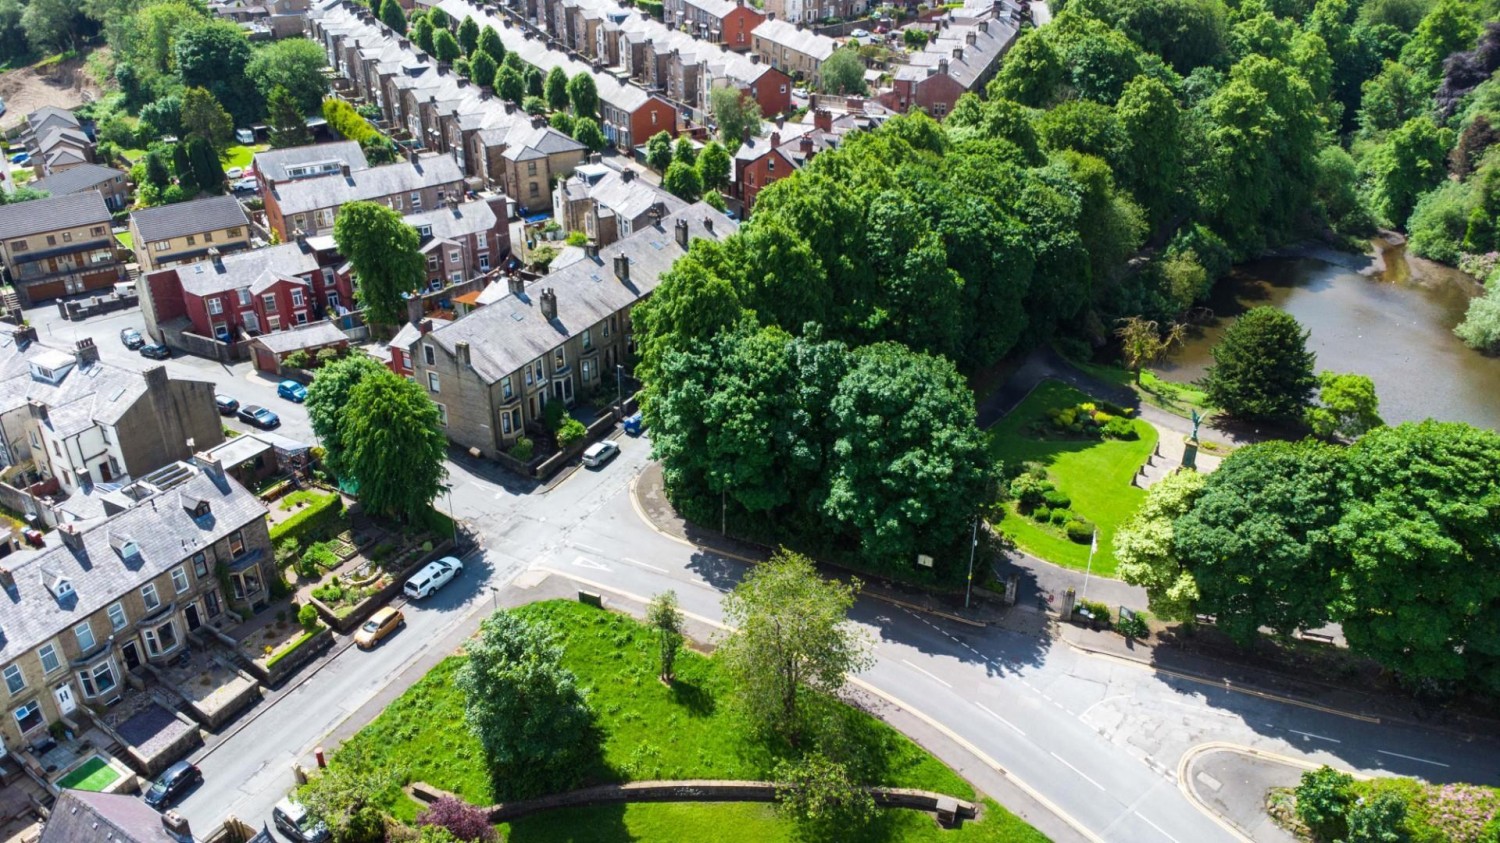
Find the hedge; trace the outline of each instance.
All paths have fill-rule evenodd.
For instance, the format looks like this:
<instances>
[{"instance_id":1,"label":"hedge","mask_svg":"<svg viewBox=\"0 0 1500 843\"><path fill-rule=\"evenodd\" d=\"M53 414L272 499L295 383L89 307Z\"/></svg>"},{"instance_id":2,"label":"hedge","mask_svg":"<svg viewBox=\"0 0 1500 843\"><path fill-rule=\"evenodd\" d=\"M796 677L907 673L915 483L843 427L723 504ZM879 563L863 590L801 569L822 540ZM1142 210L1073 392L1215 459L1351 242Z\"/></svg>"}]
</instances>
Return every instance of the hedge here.
<instances>
[{"instance_id":1,"label":"hedge","mask_svg":"<svg viewBox=\"0 0 1500 843\"><path fill-rule=\"evenodd\" d=\"M271 541L274 545L287 538L295 539L301 547L326 538L327 531L343 516L343 504L342 497L335 493L330 493L327 497L305 508L285 521L272 527L269 532Z\"/></svg>"},{"instance_id":2,"label":"hedge","mask_svg":"<svg viewBox=\"0 0 1500 843\"><path fill-rule=\"evenodd\" d=\"M267 662L265 668L268 672L281 660L293 653L325 628L320 623L317 628L305 632L291 644L270 658Z\"/></svg>"},{"instance_id":3,"label":"hedge","mask_svg":"<svg viewBox=\"0 0 1500 843\"><path fill-rule=\"evenodd\" d=\"M383 137L373 125L357 112L355 108L343 100L329 98L324 101L322 109L323 115L330 128L346 139L362 143L369 139Z\"/></svg>"}]
</instances>

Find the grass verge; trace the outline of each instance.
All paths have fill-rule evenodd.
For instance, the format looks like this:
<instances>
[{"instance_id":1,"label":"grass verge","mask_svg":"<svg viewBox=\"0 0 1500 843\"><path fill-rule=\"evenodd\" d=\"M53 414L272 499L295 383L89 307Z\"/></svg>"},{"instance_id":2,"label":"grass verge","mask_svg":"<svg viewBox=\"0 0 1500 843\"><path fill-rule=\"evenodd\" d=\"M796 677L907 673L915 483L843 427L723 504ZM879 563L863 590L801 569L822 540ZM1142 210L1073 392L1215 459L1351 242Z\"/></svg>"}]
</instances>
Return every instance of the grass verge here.
<instances>
[{"instance_id":1,"label":"grass verge","mask_svg":"<svg viewBox=\"0 0 1500 843\"><path fill-rule=\"evenodd\" d=\"M226 148L221 158L223 166L226 170L232 167L237 167L244 169L249 167L255 154L266 150L270 147L265 144L249 145L237 145Z\"/></svg>"},{"instance_id":2,"label":"grass verge","mask_svg":"<svg viewBox=\"0 0 1500 843\"><path fill-rule=\"evenodd\" d=\"M1090 400L1089 395L1050 379L1038 385L1031 395L990 430L992 456L1013 473L1025 461L1043 462L1055 486L1072 499L1071 509L1099 527L1099 549L1094 558L1092 570L1101 575L1113 577L1116 567L1111 540L1116 527L1134 512L1146 493L1130 481L1157 445L1157 433L1151 425L1135 419L1137 440L1039 438L1030 430L1034 422L1045 421L1050 411L1063 409ZM1013 504L1008 506L999 528L1020 547L1047 561L1083 570L1088 564L1089 544L1070 541L1057 526L1040 524L1016 511Z\"/></svg>"}]
</instances>

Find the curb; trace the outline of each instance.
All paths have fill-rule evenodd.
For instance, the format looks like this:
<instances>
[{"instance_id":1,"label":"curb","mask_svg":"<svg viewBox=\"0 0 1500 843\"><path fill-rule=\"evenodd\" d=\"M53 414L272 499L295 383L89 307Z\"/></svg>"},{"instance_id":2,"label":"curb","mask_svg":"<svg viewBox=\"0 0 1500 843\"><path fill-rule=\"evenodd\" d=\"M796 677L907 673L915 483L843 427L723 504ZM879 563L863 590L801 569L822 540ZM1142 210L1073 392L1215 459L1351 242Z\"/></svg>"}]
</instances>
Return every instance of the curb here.
<instances>
[{"instance_id":1,"label":"curb","mask_svg":"<svg viewBox=\"0 0 1500 843\"><path fill-rule=\"evenodd\" d=\"M1303 770L1316 770L1325 765L1314 763L1277 753L1228 742L1209 742L1189 748L1180 758L1177 770L1177 782L1179 789L1192 805L1243 843L1256 843L1253 839L1233 821L1217 812L1201 799L1192 784L1189 768L1201 756L1216 752L1229 752L1260 759L1266 759ZM1351 770L1340 770L1360 780L1368 780L1371 776Z\"/></svg>"}]
</instances>

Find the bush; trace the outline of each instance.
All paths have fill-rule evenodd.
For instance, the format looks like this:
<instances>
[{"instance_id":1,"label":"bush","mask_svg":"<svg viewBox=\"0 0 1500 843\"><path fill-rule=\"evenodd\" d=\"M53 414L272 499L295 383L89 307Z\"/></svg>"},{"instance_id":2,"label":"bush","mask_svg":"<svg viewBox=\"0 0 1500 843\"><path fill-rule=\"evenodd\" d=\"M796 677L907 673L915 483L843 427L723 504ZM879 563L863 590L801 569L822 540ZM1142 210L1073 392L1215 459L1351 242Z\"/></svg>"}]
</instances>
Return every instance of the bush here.
<instances>
[{"instance_id":1,"label":"bush","mask_svg":"<svg viewBox=\"0 0 1500 843\"><path fill-rule=\"evenodd\" d=\"M300 625L307 631L312 631L316 629L319 622L319 617L317 611L313 605L308 604L302 606L297 614L297 619Z\"/></svg>"},{"instance_id":2,"label":"bush","mask_svg":"<svg viewBox=\"0 0 1500 843\"><path fill-rule=\"evenodd\" d=\"M312 593L313 597L326 604L330 605L338 603L344 598L346 591L343 586L336 582L331 582L315 588Z\"/></svg>"},{"instance_id":3,"label":"bush","mask_svg":"<svg viewBox=\"0 0 1500 843\"><path fill-rule=\"evenodd\" d=\"M1330 841L1343 839L1347 833L1347 811L1353 800L1353 777L1324 765L1316 770L1303 773L1299 784L1295 790L1297 816L1313 833L1318 839Z\"/></svg>"},{"instance_id":4,"label":"bush","mask_svg":"<svg viewBox=\"0 0 1500 843\"><path fill-rule=\"evenodd\" d=\"M565 240L567 245L575 247L582 247L586 245L588 241L587 234L580 230L569 232Z\"/></svg>"},{"instance_id":5,"label":"bush","mask_svg":"<svg viewBox=\"0 0 1500 843\"><path fill-rule=\"evenodd\" d=\"M1078 610L1087 611L1094 621L1106 624L1111 623L1111 611L1109 606L1105 603L1096 601L1080 600L1076 605Z\"/></svg>"},{"instance_id":6,"label":"bush","mask_svg":"<svg viewBox=\"0 0 1500 843\"><path fill-rule=\"evenodd\" d=\"M1347 843L1405 843L1409 838L1406 829L1407 808L1403 799L1395 793L1382 792L1356 802L1346 814L1348 831Z\"/></svg>"},{"instance_id":7,"label":"bush","mask_svg":"<svg viewBox=\"0 0 1500 843\"><path fill-rule=\"evenodd\" d=\"M1109 438L1124 440L1135 440L1139 435L1130 420L1122 417L1111 417L1103 426L1103 435Z\"/></svg>"},{"instance_id":8,"label":"bush","mask_svg":"<svg viewBox=\"0 0 1500 843\"><path fill-rule=\"evenodd\" d=\"M511 447L509 452L512 457L522 462L527 462L531 460L534 454L534 444L532 440L523 436L518 438Z\"/></svg>"},{"instance_id":9,"label":"bush","mask_svg":"<svg viewBox=\"0 0 1500 843\"><path fill-rule=\"evenodd\" d=\"M315 361L318 367L339 359L342 355L341 349L334 347L327 347L318 351L315 356Z\"/></svg>"},{"instance_id":10,"label":"bush","mask_svg":"<svg viewBox=\"0 0 1500 843\"><path fill-rule=\"evenodd\" d=\"M1146 638L1149 634L1149 628L1146 619L1137 611L1128 617L1122 617L1115 627L1118 632L1128 638Z\"/></svg>"},{"instance_id":11,"label":"bush","mask_svg":"<svg viewBox=\"0 0 1500 843\"><path fill-rule=\"evenodd\" d=\"M559 431L566 415L566 409L561 401L549 401L543 409L543 422L547 430L555 433Z\"/></svg>"},{"instance_id":12,"label":"bush","mask_svg":"<svg viewBox=\"0 0 1500 843\"><path fill-rule=\"evenodd\" d=\"M1059 490L1053 489L1043 493L1043 499L1049 508L1055 510L1068 508L1071 504L1071 500L1069 496Z\"/></svg>"},{"instance_id":13,"label":"bush","mask_svg":"<svg viewBox=\"0 0 1500 843\"><path fill-rule=\"evenodd\" d=\"M1009 486L1009 495L1017 501L1019 508L1023 511L1029 511L1043 503L1046 493L1053 488L1043 475L1028 471L1015 478Z\"/></svg>"},{"instance_id":14,"label":"bush","mask_svg":"<svg viewBox=\"0 0 1500 843\"><path fill-rule=\"evenodd\" d=\"M454 838L463 841L494 841L496 837L495 829L489 824L487 815L484 810L452 797L444 796L435 801L429 808L418 815L416 819L417 825L441 827L450 832Z\"/></svg>"},{"instance_id":15,"label":"bush","mask_svg":"<svg viewBox=\"0 0 1500 843\"><path fill-rule=\"evenodd\" d=\"M585 426L578 420L570 417L564 420L557 432L557 441L560 448L564 448L584 438L588 432Z\"/></svg>"},{"instance_id":16,"label":"bush","mask_svg":"<svg viewBox=\"0 0 1500 843\"><path fill-rule=\"evenodd\" d=\"M337 566L339 560L330 543L324 542L311 544L303 553L302 560L324 569L331 569Z\"/></svg>"},{"instance_id":17,"label":"bush","mask_svg":"<svg viewBox=\"0 0 1500 843\"><path fill-rule=\"evenodd\" d=\"M312 364L312 359L308 353L304 350L297 350L286 356L283 361L284 366L301 369L310 369Z\"/></svg>"},{"instance_id":18,"label":"bush","mask_svg":"<svg viewBox=\"0 0 1500 843\"><path fill-rule=\"evenodd\" d=\"M1074 514L1069 510L1065 508L1056 508L1051 511L1050 519L1051 523L1061 526L1074 519Z\"/></svg>"},{"instance_id":19,"label":"bush","mask_svg":"<svg viewBox=\"0 0 1500 843\"><path fill-rule=\"evenodd\" d=\"M343 500L337 493L329 496L305 508L292 517L270 529L270 538L273 543L279 542L285 539L293 539L299 542L308 542L320 540L338 523L343 514Z\"/></svg>"},{"instance_id":20,"label":"bush","mask_svg":"<svg viewBox=\"0 0 1500 843\"><path fill-rule=\"evenodd\" d=\"M1045 505L1041 505L1032 511L1032 516L1038 523L1048 523L1051 515L1051 510Z\"/></svg>"},{"instance_id":21,"label":"bush","mask_svg":"<svg viewBox=\"0 0 1500 843\"><path fill-rule=\"evenodd\" d=\"M1079 519L1066 522L1065 531L1069 539L1077 543L1091 543L1094 533L1095 525L1085 520Z\"/></svg>"}]
</instances>

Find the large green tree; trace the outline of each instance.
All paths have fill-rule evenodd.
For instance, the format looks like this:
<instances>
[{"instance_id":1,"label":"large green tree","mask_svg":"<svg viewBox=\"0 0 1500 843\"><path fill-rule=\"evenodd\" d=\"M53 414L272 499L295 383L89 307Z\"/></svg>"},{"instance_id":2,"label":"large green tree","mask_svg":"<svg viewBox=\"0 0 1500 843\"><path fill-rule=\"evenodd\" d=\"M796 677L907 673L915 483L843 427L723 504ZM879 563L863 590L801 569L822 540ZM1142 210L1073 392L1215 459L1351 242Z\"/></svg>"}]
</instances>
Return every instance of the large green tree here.
<instances>
[{"instance_id":1,"label":"large green tree","mask_svg":"<svg viewBox=\"0 0 1500 843\"><path fill-rule=\"evenodd\" d=\"M548 107L553 111L563 111L567 109L570 101L568 91L568 77L561 66L556 66L549 71L544 82L544 97Z\"/></svg>"},{"instance_id":2,"label":"large green tree","mask_svg":"<svg viewBox=\"0 0 1500 843\"><path fill-rule=\"evenodd\" d=\"M1455 138L1452 130L1437 125L1426 115L1415 117L1388 133L1382 142L1359 162L1359 168L1366 182L1365 191L1368 204L1375 217L1389 225L1403 226L1420 196L1447 176L1445 160Z\"/></svg>"},{"instance_id":3,"label":"large green tree","mask_svg":"<svg viewBox=\"0 0 1500 843\"><path fill-rule=\"evenodd\" d=\"M864 95L868 90L864 79L865 65L856 48L842 48L834 51L832 55L821 63L819 70L822 82L821 89L826 93L841 95Z\"/></svg>"},{"instance_id":4,"label":"large green tree","mask_svg":"<svg viewBox=\"0 0 1500 843\"><path fill-rule=\"evenodd\" d=\"M665 173L662 180L662 187L675 196L688 202L696 202L702 194L704 187L700 173L692 164L679 160L674 160Z\"/></svg>"},{"instance_id":5,"label":"large green tree","mask_svg":"<svg viewBox=\"0 0 1500 843\"><path fill-rule=\"evenodd\" d=\"M200 190L215 194L222 194L225 189L225 175L218 153L205 137L196 134L183 141L193 176L192 181Z\"/></svg>"},{"instance_id":6,"label":"large green tree","mask_svg":"<svg viewBox=\"0 0 1500 843\"><path fill-rule=\"evenodd\" d=\"M367 373L350 390L341 425L347 475L356 484L360 502L366 511L410 521L425 516L443 486L447 440L443 433L440 413L423 386L386 370Z\"/></svg>"},{"instance_id":7,"label":"large green tree","mask_svg":"<svg viewBox=\"0 0 1500 843\"><path fill-rule=\"evenodd\" d=\"M215 19L186 27L178 34L173 48L177 72L184 86L207 88L239 125L250 125L262 116L264 108L263 100L247 72L253 53L244 31L232 21Z\"/></svg>"},{"instance_id":8,"label":"large green tree","mask_svg":"<svg viewBox=\"0 0 1500 843\"><path fill-rule=\"evenodd\" d=\"M480 32L477 49L488 54L498 63L504 62L506 54L503 42L498 33L493 27L486 25Z\"/></svg>"},{"instance_id":9,"label":"large green tree","mask_svg":"<svg viewBox=\"0 0 1500 843\"><path fill-rule=\"evenodd\" d=\"M336 477L343 477L348 470L347 461L348 444L343 433L345 413L351 391L365 377L384 368L374 358L362 353L354 353L321 366L308 391L305 405L313 432L324 449L324 466Z\"/></svg>"},{"instance_id":10,"label":"large green tree","mask_svg":"<svg viewBox=\"0 0 1500 843\"><path fill-rule=\"evenodd\" d=\"M433 55L440 62L451 64L457 60L462 54L461 47L452 32L446 29L436 29L432 37L433 45Z\"/></svg>"},{"instance_id":11,"label":"large green tree","mask_svg":"<svg viewBox=\"0 0 1500 843\"><path fill-rule=\"evenodd\" d=\"M1249 419L1297 419L1309 402L1317 382L1314 373L1316 355L1305 347L1308 334L1290 313L1270 307L1257 307L1242 315L1225 333L1221 341L1212 350L1214 361L1204 382L1209 401L1233 416Z\"/></svg>"},{"instance_id":12,"label":"large green tree","mask_svg":"<svg viewBox=\"0 0 1500 843\"><path fill-rule=\"evenodd\" d=\"M181 127L188 138L198 137L203 139L217 152L222 152L234 139L232 117L206 88L187 88L182 94Z\"/></svg>"},{"instance_id":13,"label":"large green tree","mask_svg":"<svg viewBox=\"0 0 1500 843\"><path fill-rule=\"evenodd\" d=\"M573 114L577 118L597 116L599 104L599 98L594 78L588 72L580 72L567 82L567 90Z\"/></svg>"},{"instance_id":14,"label":"large green tree","mask_svg":"<svg viewBox=\"0 0 1500 843\"><path fill-rule=\"evenodd\" d=\"M1121 579L1130 584L1144 587L1147 591L1150 611L1166 620L1191 621L1195 616L1199 593L1192 571L1183 564L1176 542L1175 521L1189 513L1202 492L1207 476L1192 470L1179 470L1151 486L1139 508L1114 534L1113 547Z\"/></svg>"},{"instance_id":15,"label":"large green tree","mask_svg":"<svg viewBox=\"0 0 1500 843\"><path fill-rule=\"evenodd\" d=\"M1378 402L1373 381L1366 376L1325 371L1319 373L1317 402L1306 412L1305 421L1314 434L1324 438L1340 437L1351 440L1356 439L1370 430L1385 424L1378 414Z\"/></svg>"},{"instance_id":16,"label":"large green tree","mask_svg":"<svg viewBox=\"0 0 1500 843\"><path fill-rule=\"evenodd\" d=\"M336 217L333 235L339 251L350 263L356 278L356 295L369 320L376 324L397 325L405 318L404 294L414 292L425 278L425 261L419 250L420 239L415 229L406 224L399 212L375 202L358 201L344 204Z\"/></svg>"},{"instance_id":17,"label":"large green tree","mask_svg":"<svg viewBox=\"0 0 1500 843\"><path fill-rule=\"evenodd\" d=\"M270 139L273 147L282 148L306 145L312 142L311 132L308 128L306 114L293 96L284 88L278 86L272 90L268 100L268 122L270 129Z\"/></svg>"},{"instance_id":18,"label":"large green tree","mask_svg":"<svg viewBox=\"0 0 1500 843\"><path fill-rule=\"evenodd\" d=\"M465 54L471 55L477 50L480 29L477 23L472 17L466 16L457 28L457 39Z\"/></svg>"},{"instance_id":19,"label":"large green tree","mask_svg":"<svg viewBox=\"0 0 1500 843\"><path fill-rule=\"evenodd\" d=\"M398 794L404 771L384 765L373 757L357 740L340 749L329 766L314 776L297 792L298 799L307 807L309 814L325 823L335 843L370 843L384 839L385 825L382 805L394 795Z\"/></svg>"},{"instance_id":20,"label":"large green tree","mask_svg":"<svg viewBox=\"0 0 1500 843\"><path fill-rule=\"evenodd\" d=\"M752 98L745 96L736 85L713 87L710 93L710 112L718 128L720 137L729 150L738 149L747 133L752 136L759 134L761 125L761 113L759 103Z\"/></svg>"},{"instance_id":21,"label":"large green tree","mask_svg":"<svg viewBox=\"0 0 1500 843\"><path fill-rule=\"evenodd\" d=\"M316 114L329 90L324 51L317 43L303 38L288 38L257 48L245 71L263 98L269 101L272 93L277 87L285 88L304 115Z\"/></svg>"},{"instance_id":22,"label":"large green tree","mask_svg":"<svg viewBox=\"0 0 1500 843\"><path fill-rule=\"evenodd\" d=\"M704 190L713 190L724 191L728 188L732 165L732 160L728 151L717 141L709 141L700 153L696 166Z\"/></svg>"}]
</instances>

